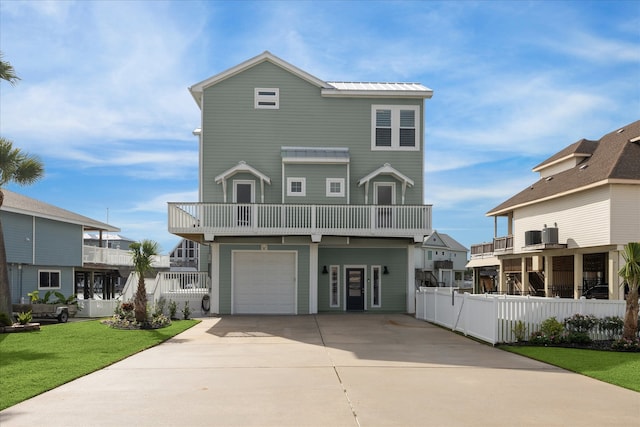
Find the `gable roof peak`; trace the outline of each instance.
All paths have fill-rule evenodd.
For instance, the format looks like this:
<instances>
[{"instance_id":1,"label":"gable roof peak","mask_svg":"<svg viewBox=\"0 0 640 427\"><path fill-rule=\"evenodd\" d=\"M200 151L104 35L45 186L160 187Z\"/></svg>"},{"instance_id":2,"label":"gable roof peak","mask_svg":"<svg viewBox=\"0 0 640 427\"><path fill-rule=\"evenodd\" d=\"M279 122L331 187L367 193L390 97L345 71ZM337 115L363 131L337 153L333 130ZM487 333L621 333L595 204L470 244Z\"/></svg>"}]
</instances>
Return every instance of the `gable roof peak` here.
<instances>
[{"instance_id":1,"label":"gable roof peak","mask_svg":"<svg viewBox=\"0 0 640 427\"><path fill-rule=\"evenodd\" d=\"M201 97L204 89L236 75L264 62L269 62L279 67L320 88L332 87L328 83L287 62L273 54L266 49L264 52L224 71L191 86L189 90L198 105L202 108L201 101Z\"/></svg>"}]
</instances>

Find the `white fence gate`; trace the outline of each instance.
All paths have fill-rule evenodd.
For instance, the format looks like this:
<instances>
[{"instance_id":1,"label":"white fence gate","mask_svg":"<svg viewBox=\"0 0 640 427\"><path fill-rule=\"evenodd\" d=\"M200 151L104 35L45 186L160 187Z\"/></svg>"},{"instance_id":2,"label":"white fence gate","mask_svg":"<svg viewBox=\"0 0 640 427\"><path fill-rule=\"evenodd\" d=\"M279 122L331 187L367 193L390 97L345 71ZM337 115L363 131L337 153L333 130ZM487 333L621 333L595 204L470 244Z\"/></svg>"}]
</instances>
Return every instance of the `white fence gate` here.
<instances>
[{"instance_id":1,"label":"white fence gate","mask_svg":"<svg viewBox=\"0 0 640 427\"><path fill-rule=\"evenodd\" d=\"M519 321L524 325L526 337L539 329L542 322L550 317L554 317L561 322L566 318L575 314L590 315L600 318L608 316L624 317L626 302L621 300L607 300L548 298L543 297L458 293L455 288L429 288L421 287L416 293L416 318L434 323L493 344L516 342L514 330ZM596 334L595 339L601 338Z\"/></svg>"}]
</instances>

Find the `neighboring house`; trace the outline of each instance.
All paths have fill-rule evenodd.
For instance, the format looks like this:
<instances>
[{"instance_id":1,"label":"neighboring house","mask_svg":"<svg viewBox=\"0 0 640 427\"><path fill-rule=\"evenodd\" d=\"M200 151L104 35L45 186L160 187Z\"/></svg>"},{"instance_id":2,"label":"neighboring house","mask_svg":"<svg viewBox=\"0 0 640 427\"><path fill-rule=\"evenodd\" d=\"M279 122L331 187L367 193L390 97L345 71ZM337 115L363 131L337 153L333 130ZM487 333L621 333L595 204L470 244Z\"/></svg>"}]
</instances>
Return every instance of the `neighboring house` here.
<instances>
[{"instance_id":1,"label":"neighboring house","mask_svg":"<svg viewBox=\"0 0 640 427\"><path fill-rule=\"evenodd\" d=\"M632 241L640 241L640 120L603 136L599 141L581 140L567 147L535 167L533 171L541 174L538 181L488 212L486 216L506 217L508 235L494 238L493 242L472 246L470 266L474 268L476 290L481 292L495 290L499 292L577 298L582 296L615 299L621 299L624 295L618 270L624 263L621 253L625 244Z\"/></svg>"},{"instance_id":2,"label":"neighboring house","mask_svg":"<svg viewBox=\"0 0 640 427\"><path fill-rule=\"evenodd\" d=\"M135 242L135 240L128 238L117 233L109 233L87 232L83 235L84 244L88 246L102 247L123 250L128 251L131 244Z\"/></svg>"},{"instance_id":3,"label":"neighboring house","mask_svg":"<svg viewBox=\"0 0 640 427\"><path fill-rule=\"evenodd\" d=\"M200 203L169 203L169 232L201 244L201 269L209 272L211 281L211 312L225 314L264 313L295 314L350 310L413 312L415 305L415 246L431 233L431 206L423 204L424 100L431 97L433 91L419 83L352 83L323 81L271 54L266 52L189 88L201 112L202 126L193 133L199 136Z\"/></svg>"},{"instance_id":4,"label":"neighboring house","mask_svg":"<svg viewBox=\"0 0 640 427\"><path fill-rule=\"evenodd\" d=\"M421 249L416 251L416 283L420 286L450 286L465 287L464 276L466 269L468 249L447 234L434 231L432 234L424 239Z\"/></svg>"},{"instance_id":5,"label":"neighboring house","mask_svg":"<svg viewBox=\"0 0 640 427\"><path fill-rule=\"evenodd\" d=\"M90 256L86 252L87 247L83 245L83 234L93 230L99 235L108 232L119 232L118 228L30 198L5 189L2 189L5 197L0 214L3 229L12 299L15 304L24 299L28 300L27 294L37 289L41 297L49 290L57 291L69 296L78 292L77 284L101 276L106 284L104 291L113 291L114 280L118 274L116 270Z\"/></svg>"},{"instance_id":6,"label":"neighboring house","mask_svg":"<svg viewBox=\"0 0 640 427\"><path fill-rule=\"evenodd\" d=\"M171 271L199 271L200 245L192 240L182 239L169 254L170 258L170 265Z\"/></svg>"}]
</instances>

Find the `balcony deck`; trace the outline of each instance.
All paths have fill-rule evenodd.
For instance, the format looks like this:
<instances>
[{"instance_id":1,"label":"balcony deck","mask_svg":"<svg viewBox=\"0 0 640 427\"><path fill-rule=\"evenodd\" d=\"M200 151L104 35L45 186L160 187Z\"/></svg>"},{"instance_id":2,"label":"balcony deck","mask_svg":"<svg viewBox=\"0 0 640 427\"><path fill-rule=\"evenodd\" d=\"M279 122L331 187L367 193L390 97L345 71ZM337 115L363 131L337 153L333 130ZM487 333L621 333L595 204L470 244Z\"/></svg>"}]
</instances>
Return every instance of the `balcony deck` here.
<instances>
[{"instance_id":1,"label":"balcony deck","mask_svg":"<svg viewBox=\"0 0 640 427\"><path fill-rule=\"evenodd\" d=\"M132 253L126 250L99 247L87 245L83 245L83 263L116 267L122 266L133 267ZM152 263L152 267L157 268L170 268L170 257L167 255L156 255Z\"/></svg>"},{"instance_id":2,"label":"balcony deck","mask_svg":"<svg viewBox=\"0 0 640 427\"><path fill-rule=\"evenodd\" d=\"M279 204L222 204L212 203L168 203L168 228L170 233L197 240L197 235L208 241L213 241L216 236L259 236L310 235L314 241L320 241L322 235L364 237L381 237L410 238L417 242L421 242L425 236L431 233L431 205L333 205Z\"/></svg>"},{"instance_id":3,"label":"balcony deck","mask_svg":"<svg viewBox=\"0 0 640 427\"><path fill-rule=\"evenodd\" d=\"M502 254L513 253L513 235L508 235L510 236L495 237L492 242L488 242L471 245L471 259L486 258Z\"/></svg>"}]
</instances>

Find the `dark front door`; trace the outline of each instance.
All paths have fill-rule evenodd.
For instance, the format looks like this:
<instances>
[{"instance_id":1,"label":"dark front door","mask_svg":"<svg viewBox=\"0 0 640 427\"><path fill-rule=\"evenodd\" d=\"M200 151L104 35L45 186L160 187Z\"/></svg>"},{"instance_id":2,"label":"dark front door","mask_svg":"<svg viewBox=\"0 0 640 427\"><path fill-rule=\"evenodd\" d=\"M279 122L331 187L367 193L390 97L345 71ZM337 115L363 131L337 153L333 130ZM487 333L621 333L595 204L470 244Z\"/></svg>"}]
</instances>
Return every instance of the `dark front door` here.
<instances>
[{"instance_id":1,"label":"dark front door","mask_svg":"<svg viewBox=\"0 0 640 427\"><path fill-rule=\"evenodd\" d=\"M346 309L352 311L364 310L364 268L346 268Z\"/></svg>"},{"instance_id":2,"label":"dark front door","mask_svg":"<svg viewBox=\"0 0 640 427\"><path fill-rule=\"evenodd\" d=\"M236 203L238 204L237 211L237 224L240 226L251 226L252 213L250 204L253 202L252 197L253 187L251 183L235 183L235 191Z\"/></svg>"}]
</instances>

